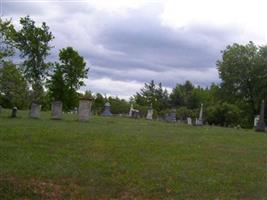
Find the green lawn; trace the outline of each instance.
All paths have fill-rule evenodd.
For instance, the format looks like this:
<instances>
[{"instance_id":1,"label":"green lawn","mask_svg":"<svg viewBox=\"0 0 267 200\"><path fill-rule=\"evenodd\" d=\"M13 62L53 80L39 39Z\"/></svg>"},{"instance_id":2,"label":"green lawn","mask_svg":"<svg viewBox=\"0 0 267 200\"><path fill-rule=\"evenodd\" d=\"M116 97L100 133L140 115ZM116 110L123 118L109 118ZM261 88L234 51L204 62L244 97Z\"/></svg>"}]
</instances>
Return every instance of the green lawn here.
<instances>
[{"instance_id":1,"label":"green lawn","mask_svg":"<svg viewBox=\"0 0 267 200\"><path fill-rule=\"evenodd\" d=\"M153 199L267 199L267 134L255 132L251 130L240 130L205 126L199 127L180 126L161 122L155 122L117 117L93 117L89 123L79 123L73 115L66 115L62 121L54 121L49 119L49 113L43 113L40 120L29 119L26 112L19 112L19 119L9 119L10 111L4 110L0 117L0 199Z\"/></svg>"}]
</instances>

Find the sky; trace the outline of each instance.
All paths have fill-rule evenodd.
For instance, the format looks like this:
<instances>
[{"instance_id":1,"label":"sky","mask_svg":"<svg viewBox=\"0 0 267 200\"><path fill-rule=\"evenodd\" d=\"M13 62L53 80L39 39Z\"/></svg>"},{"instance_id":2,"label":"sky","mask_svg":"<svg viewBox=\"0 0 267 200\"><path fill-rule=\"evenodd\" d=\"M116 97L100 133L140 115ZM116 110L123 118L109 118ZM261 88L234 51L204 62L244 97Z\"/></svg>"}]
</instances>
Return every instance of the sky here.
<instances>
[{"instance_id":1,"label":"sky","mask_svg":"<svg viewBox=\"0 0 267 200\"><path fill-rule=\"evenodd\" d=\"M141 89L145 83L154 80L160 83L170 91L178 83L182 83L189 79L195 85L199 85L203 87L209 86L212 82L219 83L220 81L216 65L217 60L221 59L221 52L228 45L235 43L245 44L252 41L259 45L265 45L267 41L267 27L266 23L267 15L266 9L267 5L263 0L244 1L238 0L153 0L42 0L0 0L1 16L5 18L12 18L13 23L19 28L19 18L28 15L39 24L45 21L56 38L50 43L55 47L51 53L50 59L57 61L59 49L70 46L76 49L84 58L90 70L84 86L81 91L90 90L94 93L98 92L127 99Z\"/></svg>"}]
</instances>

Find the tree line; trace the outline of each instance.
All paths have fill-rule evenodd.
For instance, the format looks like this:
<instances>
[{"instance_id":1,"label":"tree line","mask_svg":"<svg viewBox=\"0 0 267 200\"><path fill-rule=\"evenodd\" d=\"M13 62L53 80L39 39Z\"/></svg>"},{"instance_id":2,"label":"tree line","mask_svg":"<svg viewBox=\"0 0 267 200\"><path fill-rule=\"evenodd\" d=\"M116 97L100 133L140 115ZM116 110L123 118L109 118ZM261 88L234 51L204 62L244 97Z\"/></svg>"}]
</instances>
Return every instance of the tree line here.
<instances>
[{"instance_id":1,"label":"tree line","mask_svg":"<svg viewBox=\"0 0 267 200\"><path fill-rule=\"evenodd\" d=\"M15 106L21 109L28 109L32 102L36 102L42 105L42 110L49 110L52 101L59 100L63 102L63 109L67 111L74 109L78 104L79 97L92 97L94 101L92 110L96 114L100 114L103 110L103 105L108 100L111 104L113 113L118 114L127 113L131 103L135 108L140 110L141 115L145 115L147 110L148 106L153 105L155 118L163 116L172 109L176 109L177 118L184 121L187 117L196 118L199 111L200 104L204 103L204 118L207 123L224 126L229 126L240 125L243 127L251 127L253 124L253 119L258 113L261 100L266 99L267 93L267 46L258 46L251 42L244 44L239 44L235 43L226 47L222 52L222 57L216 64L221 82L217 84L213 83L208 87L204 88L192 84L189 80L181 84L177 84L170 93L163 87L161 83L156 83L153 79L150 83L145 83L143 88L131 97L129 101L124 100L117 97L106 97L99 93L93 95L90 90L80 94L78 91L84 84L83 80L88 77L89 70L83 57L73 47L66 47L60 50L58 54L58 61L54 62L49 61L49 56L53 47L50 43L54 40L54 36L45 22L38 26L29 16L20 18L20 28L15 28L12 20L0 19L0 105L7 108ZM17 59L19 63L14 63ZM20 59L15 55L19 55Z\"/></svg>"}]
</instances>

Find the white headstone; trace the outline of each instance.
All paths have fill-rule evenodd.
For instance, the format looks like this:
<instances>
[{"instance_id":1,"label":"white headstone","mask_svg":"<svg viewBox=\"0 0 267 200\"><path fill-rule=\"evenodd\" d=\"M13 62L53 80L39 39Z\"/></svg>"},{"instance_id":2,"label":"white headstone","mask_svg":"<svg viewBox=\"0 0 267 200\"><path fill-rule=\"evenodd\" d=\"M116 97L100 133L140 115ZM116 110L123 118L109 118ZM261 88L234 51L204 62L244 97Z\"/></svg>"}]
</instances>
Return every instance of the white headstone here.
<instances>
[{"instance_id":1,"label":"white headstone","mask_svg":"<svg viewBox=\"0 0 267 200\"><path fill-rule=\"evenodd\" d=\"M192 125L192 120L189 116L187 119L187 123L188 125Z\"/></svg>"},{"instance_id":2,"label":"white headstone","mask_svg":"<svg viewBox=\"0 0 267 200\"><path fill-rule=\"evenodd\" d=\"M153 120L153 109L148 109L148 110L147 114L146 119L151 120Z\"/></svg>"},{"instance_id":3,"label":"white headstone","mask_svg":"<svg viewBox=\"0 0 267 200\"><path fill-rule=\"evenodd\" d=\"M30 116L32 118L37 118L35 119L40 118L41 105L40 105L36 103L32 103L31 105Z\"/></svg>"},{"instance_id":4,"label":"white headstone","mask_svg":"<svg viewBox=\"0 0 267 200\"><path fill-rule=\"evenodd\" d=\"M78 113L78 117L80 121L88 121L90 116L91 110L91 106L92 100L90 99L80 99L79 104Z\"/></svg>"},{"instance_id":5,"label":"white headstone","mask_svg":"<svg viewBox=\"0 0 267 200\"><path fill-rule=\"evenodd\" d=\"M132 117L133 105L132 103L130 109L129 113L129 117Z\"/></svg>"},{"instance_id":6,"label":"white headstone","mask_svg":"<svg viewBox=\"0 0 267 200\"><path fill-rule=\"evenodd\" d=\"M201 104L200 113L199 112L199 117L200 118L196 119L196 125L198 126L202 126L203 124L203 104Z\"/></svg>"},{"instance_id":7,"label":"white headstone","mask_svg":"<svg viewBox=\"0 0 267 200\"><path fill-rule=\"evenodd\" d=\"M61 119L62 111L62 102L60 101L55 101L53 102L52 103L51 113L52 115L52 119Z\"/></svg>"},{"instance_id":8,"label":"white headstone","mask_svg":"<svg viewBox=\"0 0 267 200\"><path fill-rule=\"evenodd\" d=\"M255 115L254 122L254 127L256 127L258 123L260 116L258 114L256 117Z\"/></svg>"}]
</instances>

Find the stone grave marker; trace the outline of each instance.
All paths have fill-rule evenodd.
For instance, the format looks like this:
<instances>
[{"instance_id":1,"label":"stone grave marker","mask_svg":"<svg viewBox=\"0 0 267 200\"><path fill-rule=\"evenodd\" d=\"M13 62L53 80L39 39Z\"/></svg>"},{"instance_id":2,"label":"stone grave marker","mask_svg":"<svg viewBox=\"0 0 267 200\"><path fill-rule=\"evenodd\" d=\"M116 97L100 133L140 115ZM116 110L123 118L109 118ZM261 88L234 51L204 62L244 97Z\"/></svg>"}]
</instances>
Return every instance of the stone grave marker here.
<instances>
[{"instance_id":1,"label":"stone grave marker","mask_svg":"<svg viewBox=\"0 0 267 200\"><path fill-rule=\"evenodd\" d=\"M265 105L265 101L263 99L261 105L261 106L259 119L257 124L255 128L256 131L260 132L264 132L265 130L264 114Z\"/></svg>"},{"instance_id":2,"label":"stone grave marker","mask_svg":"<svg viewBox=\"0 0 267 200\"><path fill-rule=\"evenodd\" d=\"M57 120L61 119L62 115L62 102L60 101L54 101L52 102L51 111L51 116L52 114L51 118L53 119L57 119Z\"/></svg>"},{"instance_id":3,"label":"stone grave marker","mask_svg":"<svg viewBox=\"0 0 267 200\"><path fill-rule=\"evenodd\" d=\"M111 104L108 102L106 102L104 106L104 112L103 110L102 116L112 116L111 109Z\"/></svg>"},{"instance_id":4,"label":"stone grave marker","mask_svg":"<svg viewBox=\"0 0 267 200\"><path fill-rule=\"evenodd\" d=\"M188 125L192 125L192 118L188 117L187 118L187 123Z\"/></svg>"},{"instance_id":5,"label":"stone grave marker","mask_svg":"<svg viewBox=\"0 0 267 200\"><path fill-rule=\"evenodd\" d=\"M196 119L196 125L198 126L202 126L203 124L203 104L201 104L200 113L199 112L199 117L200 118Z\"/></svg>"},{"instance_id":6,"label":"stone grave marker","mask_svg":"<svg viewBox=\"0 0 267 200\"><path fill-rule=\"evenodd\" d=\"M177 121L176 118L176 110L174 109L172 109L171 112L165 115L165 120L168 122L176 122Z\"/></svg>"},{"instance_id":7,"label":"stone grave marker","mask_svg":"<svg viewBox=\"0 0 267 200\"><path fill-rule=\"evenodd\" d=\"M133 109L132 112L132 118L135 118L136 119L140 117L140 113L139 110L135 109Z\"/></svg>"},{"instance_id":8,"label":"stone grave marker","mask_svg":"<svg viewBox=\"0 0 267 200\"><path fill-rule=\"evenodd\" d=\"M254 119L254 129L256 127L258 122L259 122L260 115L256 115Z\"/></svg>"},{"instance_id":9,"label":"stone grave marker","mask_svg":"<svg viewBox=\"0 0 267 200\"><path fill-rule=\"evenodd\" d=\"M146 119L149 120L153 120L153 111L152 104L151 104L148 109Z\"/></svg>"},{"instance_id":10,"label":"stone grave marker","mask_svg":"<svg viewBox=\"0 0 267 200\"><path fill-rule=\"evenodd\" d=\"M36 103L32 103L31 105L30 116L31 118L35 118L36 119L40 118L41 106L41 105Z\"/></svg>"},{"instance_id":11,"label":"stone grave marker","mask_svg":"<svg viewBox=\"0 0 267 200\"><path fill-rule=\"evenodd\" d=\"M13 118L16 118L17 116L17 109L18 111L17 107L13 107L11 114L12 119Z\"/></svg>"},{"instance_id":12,"label":"stone grave marker","mask_svg":"<svg viewBox=\"0 0 267 200\"><path fill-rule=\"evenodd\" d=\"M91 112L91 108L92 100L91 98L82 98L84 99L80 99L79 102L78 113L78 117L79 121L88 121L90 117Z\"/></svg>"},{"instance_id":13,"label":"stone grave marker","mask_svg":"<svg viewBox=\"0 0 267 200\"><path fill-rule=\"evenodd\" d=\"M132 103L130 109L129 113L129 117L132 117L133 105Z\"/></svg>"}]
</instances>

